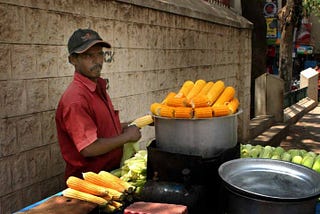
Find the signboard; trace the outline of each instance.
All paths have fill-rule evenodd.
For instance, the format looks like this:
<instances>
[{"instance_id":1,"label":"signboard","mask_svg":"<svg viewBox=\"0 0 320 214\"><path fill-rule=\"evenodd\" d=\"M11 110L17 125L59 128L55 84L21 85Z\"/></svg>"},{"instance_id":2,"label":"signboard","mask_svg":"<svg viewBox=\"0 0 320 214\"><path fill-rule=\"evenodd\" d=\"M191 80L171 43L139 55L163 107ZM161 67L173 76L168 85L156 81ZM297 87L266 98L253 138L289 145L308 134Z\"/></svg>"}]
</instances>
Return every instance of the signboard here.
<instances>
[{"instance_id":1,"label":"signboard","mask_svg":"<svg viewBox=\"0 0 320 214\"><path fill-rule=\"evenodd\" d=\"M270 2L266 1L266 3L265 3L263 11L265 16L268 17L272 17L276 16L277 12L277 10L276 1L275 3L271 1Z\"/></svg>"},{"instance_id":2,"label":"signboard","mask_svg":"<svg viewBox=\"0 0 320 214\"><path fill-rule=\"evenodd\" d=\"M266 37L269 38L276 38L277 36L277 32L278 22L277 18L266 18L267 32L267 33Z\"/></svg>"},{"instance_id":3,"label":"signboard","mask_svg":"<svg viewBox=\"0 0 320 214\"><path fill-rule=\"evenodd\" d=\"M303 45L298 45L296 46L297 54L312 54L313 52L313 46Z\"/></svg>"}]
</instances>

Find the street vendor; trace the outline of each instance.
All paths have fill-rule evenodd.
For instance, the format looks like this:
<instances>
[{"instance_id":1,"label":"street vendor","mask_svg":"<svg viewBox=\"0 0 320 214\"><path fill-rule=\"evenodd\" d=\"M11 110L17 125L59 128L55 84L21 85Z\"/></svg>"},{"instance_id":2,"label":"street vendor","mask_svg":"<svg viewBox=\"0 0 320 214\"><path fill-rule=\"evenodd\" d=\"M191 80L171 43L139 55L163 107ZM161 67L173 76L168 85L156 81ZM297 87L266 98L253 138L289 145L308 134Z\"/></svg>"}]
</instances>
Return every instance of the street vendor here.
<instances>
[{"instance_id":1,"label":"street vendor","mask_svg":"<svg viewBox=\"0 0 320 214\"><path fill-rule=\"evenodd\" d=\"M120 123L118 112L114 108L111 100L106 90L107 86L106 80L100 77L105 55L104 48L111 48L110 44L102 39L96 31L89 29L77 29L71 36L68 42L69 62L73 65L75 70L73 80L63 94L58 105L55 116L58 139L61 153L66 163L65 176L66 180L70 175L82 178L82 173L87 171L98 172L102 170L109 171L120 167L120 162L122 157L123 147L125 143L137 141L141 138L141 133L139 128L135 126L128 126L128 123Z\"/></svg>"}]
</instances>

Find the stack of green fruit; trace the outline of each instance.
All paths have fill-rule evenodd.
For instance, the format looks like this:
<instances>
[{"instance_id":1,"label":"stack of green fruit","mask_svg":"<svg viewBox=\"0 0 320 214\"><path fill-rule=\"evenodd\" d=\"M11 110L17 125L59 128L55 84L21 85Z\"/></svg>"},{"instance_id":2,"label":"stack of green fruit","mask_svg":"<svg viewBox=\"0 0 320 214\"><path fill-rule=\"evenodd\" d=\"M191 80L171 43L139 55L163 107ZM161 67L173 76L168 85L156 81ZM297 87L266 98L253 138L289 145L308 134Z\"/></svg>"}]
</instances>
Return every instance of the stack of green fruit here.
<instances>
[{"instance_id":1,"label":"stack of green fruit","mask_svg":"<svg viewBox=\"0 0 320 214\"><path fill-rule=\"evenodd\" d=\"M147 173L147 151L145 150L139 150L134 156L124 161L124 162L121 168L111 171L111 173L119 177L123 180L126 181L132 185L136 187L136 193L139 193L144 185L146 181Z\"/></svg>"},{"instance_id":2,"label":"stack of green fruit","mask_svg":"<svg viewBox=\"0 0 320 214\"><path fill-rule=\"evenodd\" d=\"M320 174L320 154L311 151L307 151L303 149L294 149L286 150L279 146L277 147L256 145L255 146L250 144L241 144L240 151L241 158L265 158L281 160L303 165L316 171Z\"/></svg>"}]
</instances>

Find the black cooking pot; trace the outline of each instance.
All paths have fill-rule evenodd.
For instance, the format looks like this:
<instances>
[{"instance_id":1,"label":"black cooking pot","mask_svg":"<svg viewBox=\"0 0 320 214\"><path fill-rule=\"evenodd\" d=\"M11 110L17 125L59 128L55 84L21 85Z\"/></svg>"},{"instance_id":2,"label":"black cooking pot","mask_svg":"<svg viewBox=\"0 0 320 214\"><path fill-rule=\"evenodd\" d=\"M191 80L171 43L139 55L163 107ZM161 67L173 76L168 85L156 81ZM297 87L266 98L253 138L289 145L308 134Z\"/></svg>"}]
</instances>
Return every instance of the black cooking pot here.
<instances>
[{"instance_id":1,"label":"black cooking pot","mask_svg":"<svg viewBox=\"0 0 320 214\"><path fill-rule=\"evenodd\" d=\"M318 198L320 195L320 174L304 166L284 161L268 159L242 158L226 162L220 166L218 171L220 177L223 181L225 189L226 195L225 213L232 214L284 214L288 213L293 214L314 214Z\"/></svg>"}]
</instances>

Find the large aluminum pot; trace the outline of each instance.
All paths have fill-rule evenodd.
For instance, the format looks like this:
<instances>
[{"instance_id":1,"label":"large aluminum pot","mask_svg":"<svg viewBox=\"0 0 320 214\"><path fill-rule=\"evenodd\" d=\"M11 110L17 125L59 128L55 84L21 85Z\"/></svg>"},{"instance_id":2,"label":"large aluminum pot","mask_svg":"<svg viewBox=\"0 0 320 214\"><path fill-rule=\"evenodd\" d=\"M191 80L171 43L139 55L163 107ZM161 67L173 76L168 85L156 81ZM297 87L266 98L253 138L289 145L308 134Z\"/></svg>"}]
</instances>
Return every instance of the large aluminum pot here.
<instances>
[{"instance_id":1,"label":"large aluminum pot","mask_svg":"<svg viewBox=\"0 0 320 214\"><path fill-rule=\"evenodd\" d=\"M281 214L285 213L296 214L314 214L317 200L320 195L320 174L304 166L285 161L268 159L243 158L229 161L222 164L218 169L219 175L222 179L227 193L226 204L226 213L231 214Z\"/></svg>"},{"instance_id":2,"label":"large aluminum pot","mask_svg":"<svg viewBox=\"0 0 320 214\"><path fill-rule=\"evenodd\" d=\"M174 119L156 116L154 116L155 134L158 148L168 152L200 156L203 158L210 158L217 157L221 153L227 149L232 148L237 144L237 117L243 110L239 110L237 113L222 117L216 117L204 119Z\"/></svg>"}]
</instances>

